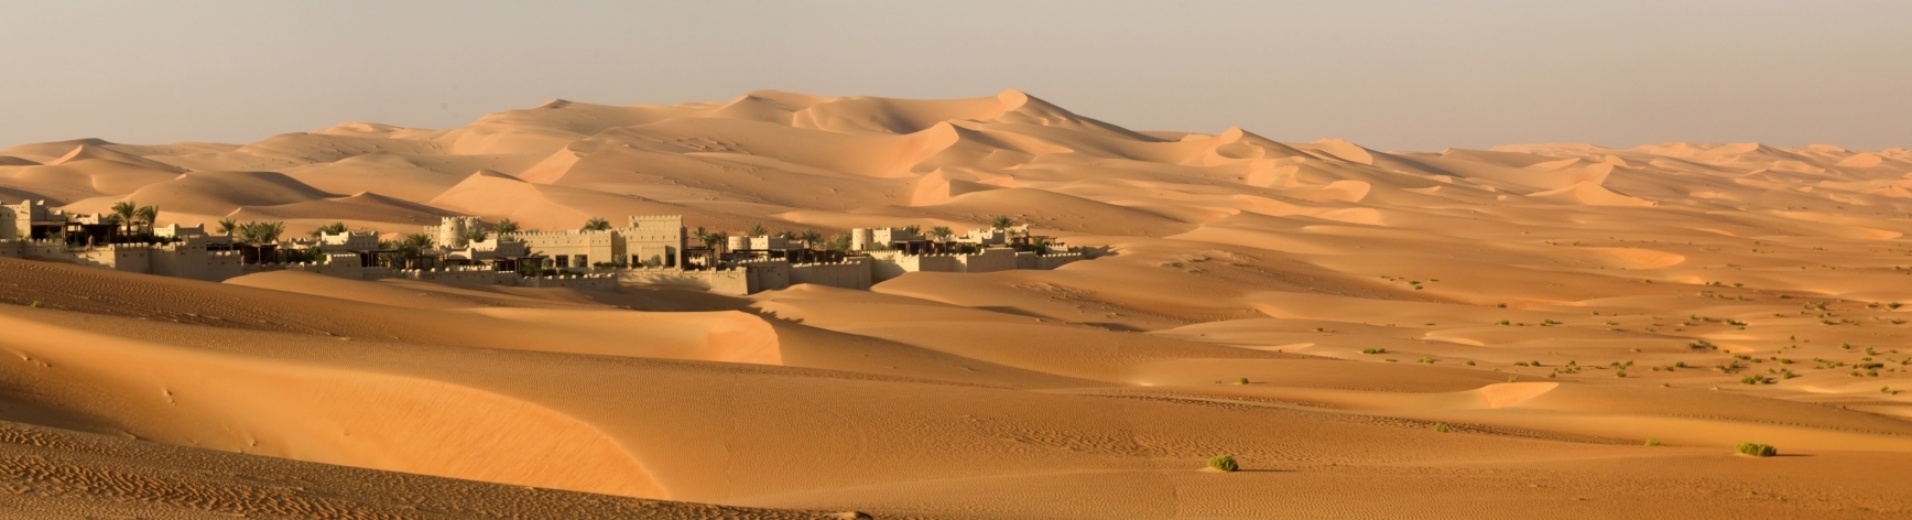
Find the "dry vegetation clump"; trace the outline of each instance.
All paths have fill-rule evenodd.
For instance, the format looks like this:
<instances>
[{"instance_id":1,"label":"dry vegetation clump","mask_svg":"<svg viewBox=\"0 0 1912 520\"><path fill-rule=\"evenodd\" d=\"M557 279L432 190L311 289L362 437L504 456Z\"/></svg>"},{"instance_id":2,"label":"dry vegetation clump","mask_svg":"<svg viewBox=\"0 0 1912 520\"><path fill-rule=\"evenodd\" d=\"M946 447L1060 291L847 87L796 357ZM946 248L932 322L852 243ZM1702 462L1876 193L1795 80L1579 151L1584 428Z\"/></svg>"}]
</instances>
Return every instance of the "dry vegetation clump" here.
<instances>
[{"instance_id":1,"label":"dry vegetation clump","mask_svg":"<svg viewBox=\"0 0 1912 520\"><path fill-rule=\"evenodd\" d=\"M1776 448L1770 445L1756 443L1746 442L1738 444L1735 451L1741 455L1755 457L1772 457L1777 455Z\"/></svg>"},{"instance_id":2,"label":"dry vegetation clump","mask_svg":"<svg viewBox=\"0 0 1912 520\"><path fill-rule=\"evenodd\" d=\"M1237 461L1230 455L1220 455L1210 458L1207 462L1207 467L1224 472L1233 472L1238 471L1239 467Z\"/></svg>"}]
</instances>

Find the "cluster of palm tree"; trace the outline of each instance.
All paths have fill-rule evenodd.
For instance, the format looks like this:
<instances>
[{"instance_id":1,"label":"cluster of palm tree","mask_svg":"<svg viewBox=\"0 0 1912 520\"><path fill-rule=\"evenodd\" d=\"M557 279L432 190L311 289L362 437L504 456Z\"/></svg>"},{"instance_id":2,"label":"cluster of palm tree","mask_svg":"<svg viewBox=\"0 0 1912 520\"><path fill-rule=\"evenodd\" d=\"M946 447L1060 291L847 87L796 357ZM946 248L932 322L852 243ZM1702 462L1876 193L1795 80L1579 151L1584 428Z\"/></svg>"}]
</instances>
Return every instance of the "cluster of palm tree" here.
<instances>
[{"instance_id":1,"label":"cluster of palm tree","mask_svg":"<svg viewBox=\"0 0 1912 520\"><path fill-rule=\"evenodd\" d=\"M220 231L239 244L245 246L249 254L245 256L248 262L266 262L266 251L277 252L277 246L285 228L282 221L269 221L265 222L251 221L241 223L229 218L220 221Z\"/></svg>"},{"instance_id":2,"label":"cluster of palm tree","mask_svg":"<svg viewBox=\"0 0 1912 520\"><path fill-rule=\"evenodd\" d=\"M489 232L485 228L479 227L475 227L466 230L460 238L468 242L481 242L489 239Z\"/></svg>"},{"instance_id":3,"label":"cluster of palm tree","mask_svg":"<svg viewBox=\"0 0 1912 520\"><path fill-rule=\"evenodd\" d=\"M277 221L260 222L256 221L250 221L236 226L235 242L256 247L271 245L276 245L280 239L285 229L283 222Z\"/></svg>"},{"instance_id":4,"label":"cluster of palm tree","mask_svg":"<svg viewBox=\"0 0 1912 520\"><path fill-rule=\"evenodd\" d=\"M395 253L395 258L389 267L400 268L414 268L415 261L423 257L434 246L434 240L431 235L424 233L417 233L408 235L397 241L382 241L379 245L381 250Z\"/></svg>"},{"instance_id":5,"label":"cluster of palm tree","mask_svg":"<svg viewBox=\"0 0 1912 520\"><path fill-rule=\"evenodd\" d=\"M347 225L342 222L334 222L336 223L320 226L311 232L310 236L315 239L319 238L324 234L342 234L348 231Z\"/></svg>"},{"instance_id":6,"label":"cluster of palm tree","mask_svg":"<svg viewBox=\"0 0 1912 520\"><path fill-rule=\"evenodd\" d=\"M585 231L599 231L610 230L611 226L610 222L602 218L596 217L592 217L586 221L581 229Z\"/></svg>"},{"instance_id":7,"label":"cluster of palm tree","mask_svg":"<svg viewBox=\"0 0 1912 520\"><path fill-rule=\"evenodd\" d=\"M705 247L715 251L719 244L726 243L729 236L727 232L718 231L714 232L707 230L704 226L699 226L693 230L692 235L696 240L703 243Z\"/></svg>"},{"instance_id":8,"label":"cluster of palm tree","mask_svg":"<svg viewBox=\"0 0 1912 520\"><path fill-rule=\"evenodd\" d=\"M138 233L137 228L144 228L148 234L153 227L160 210L155 206L140 206L132 200L126 200L116 203L111 209L108 218L117 224L124 235L133 235Z\"/></svg>"},{"instance_id":9,"label":"cluster of palm tree","mask_svg":"<svg viewBox=\"0 0 1912 520\"><path fill-rule=\"evenodd\" d=\"M508 218L502 218L493 227L493 231L498 235L502 237L508 237L521 231L520 226L518 223ZM608 227L608 222L605 223Z\"/></svg>"}]
</instances>

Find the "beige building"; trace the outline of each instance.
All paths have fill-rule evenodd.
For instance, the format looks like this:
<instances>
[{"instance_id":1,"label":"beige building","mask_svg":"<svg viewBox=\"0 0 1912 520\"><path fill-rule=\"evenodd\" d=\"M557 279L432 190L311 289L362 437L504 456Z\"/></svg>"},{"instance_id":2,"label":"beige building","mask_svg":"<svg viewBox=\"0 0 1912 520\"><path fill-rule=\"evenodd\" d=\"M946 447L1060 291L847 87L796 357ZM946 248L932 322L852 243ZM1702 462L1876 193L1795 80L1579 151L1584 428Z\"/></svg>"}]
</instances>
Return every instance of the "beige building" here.
<instances>
[{"instance_id":1,"label":"beige building","mask_svg":"<svg viewBox=\"0 0 1912 520\"><path fill-rule=\"evenodd\" d=\"M349 231L342 233L321 233L317 241L317 246L325 253L361 252L374 251L379 248L379 234L375 231Z\"/></svg>"},{"instance_id":2,"label":"beige building","mask_svg":"<svg viewBox=\"0 0 1912 520\"><path fill-rule=\"evenodd\" d=\"M24 240L48 238L55 234L63 232L68 222L68 216L65 212L48 208L44 200L39 201L24 201L19 204L9 205L0 205L0 240Z\"/></svg>"},{"instance_id":3,"label":"beige building","mask_svg":"<svg viewBox=\"0 0 1912 520\"><path fill-rule=\"evenodd\" d=\"M643 266L677 268L682 267L686 236L681 216L644 216L630 218L629 227L592 231L588 230L536 231L519 233L514 236L525 243L531 253L547 258L547 265L554 268L573 269L588 269L604 264L638 267Z\"/></svg>"},{"instance_id":4,"label":"beige building","mask_svg":"<svg viewBox=\"0 0 1912 520\"><path fill-rule=\"evenodd\" d=\"M686 232L681 215L664 216L634 216L629 219L629 227L619 231L625 243L626 252L629 256L628 266L682 267L687 243Z\"/></svg>"}]
</instances>

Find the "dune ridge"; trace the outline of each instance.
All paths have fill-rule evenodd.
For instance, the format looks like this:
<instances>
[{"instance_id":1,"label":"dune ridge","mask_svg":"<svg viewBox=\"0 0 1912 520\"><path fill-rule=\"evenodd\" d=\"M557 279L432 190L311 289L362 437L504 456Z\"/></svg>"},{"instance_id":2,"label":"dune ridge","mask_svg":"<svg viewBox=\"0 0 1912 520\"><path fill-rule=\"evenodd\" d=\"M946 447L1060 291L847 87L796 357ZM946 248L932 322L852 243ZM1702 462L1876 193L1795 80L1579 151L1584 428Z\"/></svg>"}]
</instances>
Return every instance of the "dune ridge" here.
<instances>
[{"instance_id":1,"label":"dune ridge","mask_svg":"<svg viewBox=\"0 0 1912 520\"><path fill-rule=\"evenodd\" d=\"M259 272L212 284L0 256L0 513L15 504L71 516L479 517L856 518L853 509L881 518L1740 518L1900 518L1912 513L1898 468L1912 462L1911 308L1912 151L1675 142L1624 148L1557 142L1429 152L1378 150L1338 138L1285 144L1238 126L1214 133L1128 129L1011 88L990 96L942 100L822 96L765 89L717 102L623 106L559 99L437 130L356 121L242 144L131 145L89 138L0 149L0 198L44 200L69 212L102 212L124 200L160 208L160 223L282 220L294 235L337 221L399 237L452 214L514 220L527 229L572 230L588 219L670 214L715 231L948 225L959 233L1004 215L1038 235L1107 253L1053 270L904 274L861 291L809 285L736 297L633 284L608 291L347 280L300 272ZM1784 456L1760 460L1732 454L1738 442L1773 443ZM1201 472L1206 459L1231 453L1247 472Z\"/></svg>"}]
</instances>

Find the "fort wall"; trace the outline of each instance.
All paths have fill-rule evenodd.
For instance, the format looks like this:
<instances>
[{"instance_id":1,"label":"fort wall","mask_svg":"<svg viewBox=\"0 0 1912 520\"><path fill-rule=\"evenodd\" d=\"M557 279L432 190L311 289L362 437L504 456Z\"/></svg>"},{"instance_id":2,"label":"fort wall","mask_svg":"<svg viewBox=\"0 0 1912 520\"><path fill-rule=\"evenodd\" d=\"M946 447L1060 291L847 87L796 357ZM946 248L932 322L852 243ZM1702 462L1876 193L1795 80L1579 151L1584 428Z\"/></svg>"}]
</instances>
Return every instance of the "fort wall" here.
<instances>
[{"instance_id":1,"label":"fort wall","mask_svg":"<svg viewBox=\"0 0 1912 520\"><path fill-rule=\"evenodd\" d=\"M865 257L852 257L842 262L832 263L799 264L791 266L790 283L795 284L808 283L849 289L868 290L873 284L873 261Z\"/></svg>"},{"instance_id":2,"label":"fort wall","mask_svg":"<svg viewBox=\"0 0 1912 520\"><path fill-rule=\"evenodd\" d=\"M972 273L979 273L1012 270L1017 269L1016 251L1008 248L988 248L977 254L959 255L955 257L962 266L961 272Z\"/></svg>"}]
</instances>

